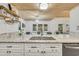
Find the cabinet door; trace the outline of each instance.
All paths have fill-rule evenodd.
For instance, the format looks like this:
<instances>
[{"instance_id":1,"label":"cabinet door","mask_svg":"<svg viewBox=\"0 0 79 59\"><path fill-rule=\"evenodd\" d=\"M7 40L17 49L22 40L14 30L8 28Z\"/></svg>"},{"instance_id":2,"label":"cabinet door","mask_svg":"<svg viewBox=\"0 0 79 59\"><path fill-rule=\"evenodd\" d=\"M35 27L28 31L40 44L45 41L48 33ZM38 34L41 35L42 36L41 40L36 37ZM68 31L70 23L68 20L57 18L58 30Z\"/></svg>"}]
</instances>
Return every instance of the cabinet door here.
<instances>
[{"instance_id":1,"label":"cabinet door","mask_svg":"<svg viewBox=\"0 0 79 59\"><path fill-rule=\"evenodd\" d=\"M52 56L61 56L62 54L62 44L43 44L42 43L41 48L42 46L45 52L45 54L43 55Z\"/></svg>"},{"instance_id":2,"label":"cabinet door","mask_svg":"<svg viewBox=\"0 0 79 59\"><path fill-rule=\"evenodd\" d=\"M33 31L37 31L37 25L35 24L33 24Z\"/></svg>"},{"instance_id":3,"label":"cabinet door","mask_svg":"<svg viewBox=\"0 0 79 59\"><path fill-rule=\"evenodd\" d=\"M19 49L0 49L0 56L20 56L24 55L23 50Z\"/></svg>"},{"instance_id":4,"label":"cabinet door","mask_svg":"<svg viewBox=\"0 0 79 59\"><path fill-rule=\"evenodd\" d=\"M26 42L25 47L25 55L28 56L36 56L40 55L39 52L40 48L39 50L40 46L40 44L27 44Z\"/></svg>"},{"instance_id":5,"label":"cabinet door","mask_svg":"<svg viewBox=\"0 0 79 59\"><path fill-rule=\"evenodd\" d=\"M58 24L58 30L62 35L63 31L63 24Z\"/></svg>"},{"instance_id":6,"label":"cabinet door","mask_svg":"<svg viewBox=\"0 0 79 59\"><path fill-rule=\"evenodd\" d=\"M19 55L17 56L25 54L24 53L24 44L20 43L0 43L0 55L4 55L2 56L6 55L5 56L10 55L13 56L11 55L15 56Z\"/></svg>"},{"instance_id":7,"label":"cabinet door","mask_svg":"<svg viewBox=\"0 0 79 59\"><path fill-rule=\"evenodd\" d=\"M38 32L42 32L43 30L43 25L42 24L38 24Z\"/></svg>"},{"instance_id":8,"label":"cabinet door","mask_svg":"<svg viewBox=\"0 0 79 59\"><path fill-rule=\"evenodd\" d=\"M37 44L33 43L35 44L25 44L25 55L27 55L34 56L32 55L36 56L40 55L38 56L61 56L62 54L62 44L49 44L51 43L47 44L49 43L43 44L39 43L41 44Z\"/></svg>"},{"instance_id":9,"label":"cabinet door","mask_svg":"<svg viewBox=\"0 0 79 59\"><path fill-rule=\"evenodd\" d=\"M36 56L41 55L39 53L39 49L37 48L27 48L25 51L25 55L29 56L27 55L32 56Z\"/></svg>"},{"instance_id":10,"label":"cabinet door","mask_svg":"<svg viewBox=\"0 0 79 59\"><path fill-rule=\"evenodd\" d=\"M48 24L44 24L44 31L48 31Z\"/></svg>"},{"instance_id":11,"label":"cabinet door","mask_svg":"<svg viewBox=\"0 0 79 59\"><path fill-rule=\"evenodd\" d=\"M9 48L13 49L11 48L16 49L23 49L24 45L23 43L0 43L0 49L11 49Z\"/></svg>"}]
</instances>

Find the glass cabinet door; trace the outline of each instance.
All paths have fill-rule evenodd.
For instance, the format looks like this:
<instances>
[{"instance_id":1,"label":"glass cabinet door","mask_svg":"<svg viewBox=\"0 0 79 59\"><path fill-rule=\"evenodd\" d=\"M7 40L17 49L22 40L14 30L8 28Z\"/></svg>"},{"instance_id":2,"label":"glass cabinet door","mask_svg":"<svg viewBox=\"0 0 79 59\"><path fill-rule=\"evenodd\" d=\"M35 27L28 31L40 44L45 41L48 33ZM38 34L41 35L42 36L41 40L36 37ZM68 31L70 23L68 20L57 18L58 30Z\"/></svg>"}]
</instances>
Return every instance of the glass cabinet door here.
<instances>
[{"instance_id":1,"label":"glass cabinet door","mask_svg":"<svg viewBox=\"0 0 79 59\"><path fill-rule=\"evenodd\" d=\"M37 31L37 25L35 24L33 24L33 31Z\"/></svg>"},{"instance_id":2,"label":"glass cabinet door","mask_svg":"<svg viewBox=\"0 0 79 59\"><path fill-rule=\"evenodd\" d=\"M38 32L48 31L48 24L33 24L33 31Z\"/></svg>"},{"instance_id":3,"label":"glass cabinet door","mask_svg":"<svg viewBox=\"0 0 79 59\"><path fill-rule=\"evenodd\" d=\"M46 24L44 24L44 31L48 31L48 25Z\"/></svg>"},{"instance_id":4,"label":"glass cabinet door","mask_svg":"<svg viewBox=\"0 0 79 59\"><path fill-rule=\"evenodd\" d=\"M43 28L42 24L38 24L38 32L42 32L43 30L43 29L42 26Z\"/></svg>"},{"instance_id":5,"label":"glass cabinet door","mask_svg":"<svg viewBox=\"0 0 79 59\"><path fill-rule=\"evenodd\" d=\"M63 33L63 24L58 24L58 31L61 33Z\"/></svg>"}]
</instances>

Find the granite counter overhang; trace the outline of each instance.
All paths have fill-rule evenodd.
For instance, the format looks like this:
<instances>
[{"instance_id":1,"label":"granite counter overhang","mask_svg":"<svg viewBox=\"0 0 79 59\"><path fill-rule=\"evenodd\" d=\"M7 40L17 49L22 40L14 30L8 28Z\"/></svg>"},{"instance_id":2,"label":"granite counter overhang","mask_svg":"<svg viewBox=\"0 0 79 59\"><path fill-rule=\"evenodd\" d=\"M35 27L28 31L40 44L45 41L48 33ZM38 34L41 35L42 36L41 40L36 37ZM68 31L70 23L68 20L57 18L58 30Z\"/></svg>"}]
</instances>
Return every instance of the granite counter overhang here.
<instances>
[{"instance_id":1,"label":"granite counter overhang","mask_svg":"<svg viewBox=\"0 0 79 59\"><path fill-rule=\"evenodd\" d=\"M9 38L1 39L0 37L0 43L79 43L79 38L77 37L64 37L52 35L54 36L51 36L57 40L28 40L33 36L27 36L23 37L19 38L21 37L17 38Z\"/></svg>"}]
</instances>

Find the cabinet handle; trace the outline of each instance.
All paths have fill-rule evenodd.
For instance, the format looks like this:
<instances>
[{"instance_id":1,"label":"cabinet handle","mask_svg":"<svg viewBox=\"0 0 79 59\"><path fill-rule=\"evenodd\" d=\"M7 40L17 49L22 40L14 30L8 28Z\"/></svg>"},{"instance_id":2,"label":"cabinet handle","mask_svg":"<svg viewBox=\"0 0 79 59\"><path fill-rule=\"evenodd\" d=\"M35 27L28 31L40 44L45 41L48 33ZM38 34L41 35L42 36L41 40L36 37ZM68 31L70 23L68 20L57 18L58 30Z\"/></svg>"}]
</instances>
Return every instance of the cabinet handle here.
<instances>
[{"instance_id":1,"label":"cabinet handle","mask_svg":"<svg viewBox=\"0 0 79 59\"><path fill-rule=\"evenodd\" d=\"M34 46L33 46L30 48L38 48Z\"/></svg>"},{"instance_id":2,"label":"cabinet handle","mask_svg":"<svg viewBox=\"0 0 79 59\"><path fill-rule=\"evenodd\" d=\"M28 51L31 52L31 50Z\"/></svg>"},{"instance_id":3,"label":"cabinet handle","mask_svg":"<svg viewBox=\"0 0 79 59\"><path fill-rule=\"evenodd\" d=\"M66 46L63 48L74 49L79 49L79 47L71 46Z\"/></svg>"},{"instance_id":4,"label":"cabinet handle","mask_svg":"<svg viewBox=\"0 0 79 59\"><path fill-rule=\"evenodd\" d=\"M7 48L12 48L12 46L7 46Z\"/></svg>"},{"instance_id":5,"label":"cabinet handle","mask_svg":"<svg viewBox=\"0 0 79 59\"><path fill-rule=\"evenodd\" d=\"M53 49L52 52L54 51Z\"/></svg>"},{"instance_id":6,"label":"cabinet handle","mask_svg":"<svg viewBox=\"0 0 79 59\"><path fill-rule=\"evenodd\" d=\"M46 51L41 51L41 53L46 53Z\"/></svg>"},{"instance_id":7,"label":"cabinet handle","mask_svg":"<svg viewBox=\"0 0 79 59\"><path fill-rule=\"evenodd\" d=\"M11 51L7 51L7 53L11 53Z\"/></svg>"},{"instance_id":8,"label":"cabinet handle","mask_svg":"<svg viewBox=\"0 0 79 59\"><path fill-rule=\"evenodd\" d=\"M36 51L39 52L39 50Z\"/></svg>"},{"instance_id":9,"label":"cabinet handle","mask_svg":"<svg viewBox=\"0 0 79 59\"><path fill-rule=\"evenodd\" d=\"M49 48L55 48L57 47L52 47L52 46Z\"/></svg>"}]
</instances>

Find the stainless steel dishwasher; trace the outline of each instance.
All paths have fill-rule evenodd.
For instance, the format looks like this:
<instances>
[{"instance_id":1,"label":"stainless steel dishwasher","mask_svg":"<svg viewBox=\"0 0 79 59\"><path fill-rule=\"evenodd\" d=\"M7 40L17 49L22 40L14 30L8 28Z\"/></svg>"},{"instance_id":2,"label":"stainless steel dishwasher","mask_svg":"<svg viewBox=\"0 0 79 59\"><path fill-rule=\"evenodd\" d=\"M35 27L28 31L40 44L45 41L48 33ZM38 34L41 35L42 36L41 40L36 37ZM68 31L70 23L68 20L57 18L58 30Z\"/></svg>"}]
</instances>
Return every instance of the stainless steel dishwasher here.
<instances>
[{"instance_id":1,"label":"stainless steel dishwasher","mask_svg":"<svg viewBox=\"0 0 79 59\"><path fill-rule=\"evenodd\" d=\"M79 43L65 43L67 44L63 44L63 56L79 56Z\"/></svg>"}]
</instances>

